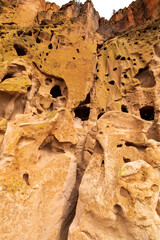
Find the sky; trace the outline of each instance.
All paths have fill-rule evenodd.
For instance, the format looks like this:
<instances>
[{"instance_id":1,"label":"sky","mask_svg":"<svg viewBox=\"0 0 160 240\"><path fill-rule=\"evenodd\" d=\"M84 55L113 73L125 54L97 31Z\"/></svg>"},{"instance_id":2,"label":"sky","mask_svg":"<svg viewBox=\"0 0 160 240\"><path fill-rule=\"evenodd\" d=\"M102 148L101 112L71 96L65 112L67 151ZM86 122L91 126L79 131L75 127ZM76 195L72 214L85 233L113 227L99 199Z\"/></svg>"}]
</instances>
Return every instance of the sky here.
<instances>
[{"instance_id":1,"label":"sky","mask_svg":"<svg viewBox=\"0 0 160 240\"><path fill-rule=\"evenodd\" d=\"M128 7L129 5L133 0L92 0L93 3L95 8L99 13L101 17L104 17L109 20L112 15L114 8L117 11L122 8L123 9L124 7ZM54 2L58 5L61 6L64 4L69 2L69 0L49 0L47 1ZM86 1L84 0L80 0L80 2L84 3Z\"/></svg>"}]
</instances>

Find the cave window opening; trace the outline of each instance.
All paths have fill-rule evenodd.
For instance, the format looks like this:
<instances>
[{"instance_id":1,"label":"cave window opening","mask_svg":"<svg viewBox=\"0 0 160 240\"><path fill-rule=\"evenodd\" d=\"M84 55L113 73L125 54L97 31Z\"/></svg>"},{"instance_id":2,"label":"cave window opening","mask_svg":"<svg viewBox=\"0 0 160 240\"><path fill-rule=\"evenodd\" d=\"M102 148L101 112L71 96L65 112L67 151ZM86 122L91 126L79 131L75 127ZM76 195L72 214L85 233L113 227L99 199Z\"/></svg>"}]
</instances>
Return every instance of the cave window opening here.
<instances>
[{"instance_id":1,"label":"cave window opening","mask_svg":"<svg viewBox=\"0 0 160 240\"><path fill-rule=\"evenodd\" d=\"M155 120L154 119L154 107L152 106L144 106L146 107L142 107L139 111L140 111L140 115L142 119L149 121Z\"/></svg>"},{"instance_id":2,"label":"cave window opening","mask_svg":"<svg viewBox=\"0 0 160 240\"><path fill-rule=\"evenodd\" d=\"M128 163L132 161L128 158L123 157L123 159L124 163Z\"/></svg>"},{"instance_id":3,"label":"cave window opening","mask_svg":"<svg viewBox=\"0 0 160 240\"><path fill-rule=\"evenodd\" d=\"M122 112L128 113L128 110L126 106L124 105L122 105L121 108Z\"/></svg>"},{"instance_id":4,"label":"cave window opening","mask_svg":"<svg viewBox=\"0 0 160 240\"><path fill-rule=\"evenodd\" d=\"M74 110L75 116L76 117L80 118L82 121L87 121L89 118L90 112L90 108L85 106L81 107L78 107Z\"/></svg>"},{"instance_id":5,"label":"cave window opening","mask_svg":"<svg viewBox=\"0 0 160 240\"><path fill-rule=\"evenodd\" d=\"M157 27L154 27L153 30L157 30Z\"/></svg>"},{"instance_id":6,"label":"cave window opening","mask_svg":"<svg viewBox=\"0 0 160 240\"><path fill-rule=\"evenodd\" d=\"M37 43L41 43L41 41L37 36L36 41Z\"/></svg>"},{"instance_id":7,"label":"cave window opening","mask_svg":"<svg viewBox=\"0 0 160 240\"><path fill-rule=\"evenodd\" d=\"M17 31L17 35L20 36L22 35L24 31L20 30L21 31Z\"/></svg>"},{"instance_id":8,"label":"cave window opening","mask_svg":"<svg viewBox=\"0 0 160 240\"><path fill-rule=\"evenodd\" d=\"M1 81L2 82L9 78L13 78L13 74L11 73L9 73L5 75Z\"/></svg>"},{"instance_id":9,"label":"cave window opening","mask_svg":"<svg viewBox=\"0 0 160 240\"><path fill-rule=\"evenodd\" d=\"M14 47L16 51L18 56L22 56L26 55L27 51L24 47L18 44L14 44Z\"/></svg>"},{"instance_id":10,"label":"cave window opening","mask_svg":"<svg viewBox=\"0 0 160 240\"><path fill-rule=\"evenodd\" d=\"M122 61L127 59L124 57L121 58Z\"/></svg>"},{"instance_id":11,"label":"cave window opening","mask_svg":"<svg viewBox=\"0 0 160 240\"><path fill-rule=\"evenodd\" d=\"M116 66L113 70L114 71L118 70L117 69Z\"/></svg>"},{"instance_id":12,"label":"cave window opening","mask_svg":"<svg viewBox=\"0 0 160 240\"><path fill-rule=\"evenodd\" d=\"M104 159L101 163L101 167L104 166L104 162L105 164Z\"/></svg>"},{"instance_id":13,"label":"cave window opening","mask_svg":"<svg viewBox=\"0 0 160 240\"><path fill-rule=\"evenodd\" d=\"M121 57L121 55L118 55L116 58L116 60L119 60Z\"/></svg>"},{"instance_id":14,"label":"cave window opening","mask_svg":"<svg viewBox=\"0 0 160 240\"><path fill-rule=\"evenodd\" d=\"M97 120L102 116L104 115L104 112L103 112L99 114L97 118Z\"/></svg>"},{"instance_id":15,"label":"cave window opening","mask_svg":"<svg viewBox=\"0 0 160 240\"><path fill-rule=\"evenodd\" d=\"M30 29L29 31L25 33L25 35L32 36L32 31Z\"/></svg>"},{"instance_id":16,"label":"cave window opening","mask_svg":"<svg viewBox=\"0 0 160 240\"><path fill-rule=\"evenodd\" d=\"M51 42L48 46L48 49L52 49L53 47Z\"/></svg>"},{"instance_id":17,"label":"cave window opening","mask_svg":"<svg viewBox=\"0 0 160 240\"><path fill-rule=\"evenodd\" d=\"M124 74L124 78L128 78L127 74Z\"/></svg>"},{"instance_id":18,"label":"cave window opening","mask_svg":"<svg viewBox=\"0 0 160 240\"><path fill-rule=\"evenodd\" d=\"M103 44L97 44L97 51L101 49L103 46Z\"/></svg>"},{"instance_id":19,"label":"cave window opening","mask_svg":"<svg viewBox=\"0 0 160 240\"><path fill-rule=\"evenodd\" d=\"M54 99L55 98L62 96L62 95L61 91L60 86L56 85L51 89L50 93Z\"/></svg>"},{"instance_id":20,"label":"cave window opening","mask_svg":"<svg viewBox=\"0 0 160 240\"><path fill-rule=\"evenodd\" d=\"M114 85L116 83L114 82L116 81L112 80L108 82L110 85Z\"/></svg>"},{"instance_id":21,"label":"cave window opening","mask_svg":"<svg viewBox=\"0 0 160 240\"><path fill-rule=\"evenodd\" d=\"M119 144L118 143L117 148L119 148L123 147L123 144Z\"/></svg>"},{"instance_id":22,"label":"cave window opening","mask_svg":"<svg viewBox=\"0 0 160 240\"><path fill-rule=\"evenodd\" d=\"M27 185L31 185L29 183L29 174L27 172L23 174L23 178Z\"/></svg>"}]
</instances>

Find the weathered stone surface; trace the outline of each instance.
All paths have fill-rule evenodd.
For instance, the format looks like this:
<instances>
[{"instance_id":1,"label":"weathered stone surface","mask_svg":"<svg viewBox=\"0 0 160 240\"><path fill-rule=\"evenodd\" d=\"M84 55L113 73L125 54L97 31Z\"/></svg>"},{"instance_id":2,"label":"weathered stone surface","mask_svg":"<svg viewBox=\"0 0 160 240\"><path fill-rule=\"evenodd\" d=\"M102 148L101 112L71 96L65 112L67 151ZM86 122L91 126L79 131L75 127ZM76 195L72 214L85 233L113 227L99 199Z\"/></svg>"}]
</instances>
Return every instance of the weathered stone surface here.
<instances>
[{"instance_id":1,"label":"weathered stone surface","mask_svg":"<svg viewBox=\"0 0 160 240\"><path fill-rule=\"evenodd\" d=\"M160 219L156 211L159 192L159 180L158 176L152 167L143 160L138 159L145 159L146 151L147 147L150 143L145 139L145 133L149 127L149 125L143 121L126 113L108 112L98 121L98 133L96 137L97 142L87 168L82 179L79 191L79 198L75 218L70 228L69 239L73 240L78 239L150 239L158 239L160 232Z\"/></svg>"},{"instance_id":2,"label":"weathered stone surface","mask_svg":"<svg viewBox=\"0 0 160 240\"><path fill-rule=\"evenodd\" d=\"M71 1L60 8L55 3L51 3L40 0L14 1L9 0L5 1L0 0L0 141L0 240L96 240L159 240L160 232L160 136L160 103L159 99L160 91L159 81L160 75L160 48L159 35L160 27L159 10L159 0L138 0L132 3L129 7L119 11L108 21L100 17L90 0L82 4L76 1Z\"/></svg>"}]
</instances>

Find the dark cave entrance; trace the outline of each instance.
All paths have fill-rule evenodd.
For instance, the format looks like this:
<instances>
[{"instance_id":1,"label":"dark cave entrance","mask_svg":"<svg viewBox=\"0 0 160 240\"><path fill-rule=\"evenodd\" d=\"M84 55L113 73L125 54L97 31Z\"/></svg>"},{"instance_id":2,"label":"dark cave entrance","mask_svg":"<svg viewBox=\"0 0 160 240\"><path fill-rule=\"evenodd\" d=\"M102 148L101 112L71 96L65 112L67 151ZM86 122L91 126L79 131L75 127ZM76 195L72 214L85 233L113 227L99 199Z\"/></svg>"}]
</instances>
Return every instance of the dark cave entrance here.
<instances>
[{"instance_id":1,"label":"dark cave entrance","mask_svg":"<svg viewBox=\"0 0 160 240\"><path fill-rule=\"evenodd\" d=\"M140 114L141 118L145 120L150 121L154 120L154 107L152 106L144 106L146 107L142 107L140 110Z\"/></svg>"},{"instance_id":2,"label":"dark cave entrance","mask_svg":"<svg viewBox=\"0 0 160 240\"><path fill-rule=\"evenodd\" d=\"M14 47L16 51L18 56L22 56L26 55L27 51L24 47L18 44L14 44Z\"/></svg>"},{"instance_id":3,"label":"dark cave entrance","mask_svg":"<svg viewBox=\"0 0 160 240\"><path fill-rule=\"evenodd\" d=\"M126 106L124 105L121 106L121 111L127 113L128 113L128 110Z\"/></svg>"},{"instance_id":4,"label":"dark cave entrance","mask_svg":"<svg viewBox=\"0 0 160 240\"><path fill-rule=\"evenodd\" d=\"M50 93L54 99L55 98L62 96L61 90L59 85L55 85L51 90Z\"/></svg>"},{"instance_id":5,"label":"dark cave entrance","mask_svg":"<svg viewBox=\"0 0 160 240\"><path fill-rule=\"evenodd\" d=\"M89 118L90 112L90 108L85 106L81 107L79 107L74 110L75 114L75 117L77 117L81 119L83 121L87 121Z\"/></svg>"}]
</instances>

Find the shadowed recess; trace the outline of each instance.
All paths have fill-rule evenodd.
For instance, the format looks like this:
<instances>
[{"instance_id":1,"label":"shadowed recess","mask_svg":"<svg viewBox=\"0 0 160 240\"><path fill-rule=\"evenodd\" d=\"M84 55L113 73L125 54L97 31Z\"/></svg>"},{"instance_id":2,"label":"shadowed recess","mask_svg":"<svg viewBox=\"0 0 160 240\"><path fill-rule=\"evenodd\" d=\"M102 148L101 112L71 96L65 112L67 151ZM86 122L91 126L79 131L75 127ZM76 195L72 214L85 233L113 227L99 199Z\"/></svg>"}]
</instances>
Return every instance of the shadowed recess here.
<instances>
[{"instance_id":1,"label":"shadowed recess","mask_svg":"<svg viewBox=\"0 0 160 240\"><path fill-rule=\"evenodd\" d=\"M55 86L51 89L50 94L51 94L53 98L58 98L56 97L62 96L62 95L61 91L60 86L57 85Z\"/></svg>"},{"instance_id":2,"label":"shadowed recess","mask_svg":"<svg viewBox=\"0 0 160 240\"><path fill-rule=\"evenodd\" d=\"M154 107L152 106L144 106L146 107L142 107L140 110L140 114L141 118L145 120L150 121L154 120Z\"/></svg>"}]
</instances>

